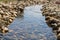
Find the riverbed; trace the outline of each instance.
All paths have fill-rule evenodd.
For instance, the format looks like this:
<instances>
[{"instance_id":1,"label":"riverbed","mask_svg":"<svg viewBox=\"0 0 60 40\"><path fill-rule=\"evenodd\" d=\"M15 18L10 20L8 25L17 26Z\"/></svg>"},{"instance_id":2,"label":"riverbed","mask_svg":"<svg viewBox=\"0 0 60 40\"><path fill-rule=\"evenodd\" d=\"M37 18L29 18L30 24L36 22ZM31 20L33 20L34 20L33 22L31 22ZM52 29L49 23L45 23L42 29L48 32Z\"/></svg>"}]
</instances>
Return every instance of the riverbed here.
<instances>
[{"instance_id":1,"label":"riverbed","mask_svg":"<svg viewBox=\"0 0 60 40\"><path fill-rule=\"evenodd\" d=\"M15 20L13 21L9 27L9 32L4 35L1 39L6 40L56 40L56 37L52 30L52 28L51 28L46 24L45 20L45 16L42 16L42 10L41 12L42 6L43 5L35 5L31 6L25 7L24 12L17 16Z\"/></svg>"}]
</instances>

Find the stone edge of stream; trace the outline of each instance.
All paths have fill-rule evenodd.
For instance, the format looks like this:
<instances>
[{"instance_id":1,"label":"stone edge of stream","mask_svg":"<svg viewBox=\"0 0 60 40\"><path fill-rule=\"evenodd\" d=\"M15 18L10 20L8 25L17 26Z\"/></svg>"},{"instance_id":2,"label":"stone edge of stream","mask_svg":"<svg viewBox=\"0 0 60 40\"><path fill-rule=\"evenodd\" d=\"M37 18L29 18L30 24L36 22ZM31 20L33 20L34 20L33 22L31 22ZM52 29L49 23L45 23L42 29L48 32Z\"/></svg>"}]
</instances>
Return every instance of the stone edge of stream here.
<instances>
[{"instance_id":1,"label":"stone edge of stream","mask_svg":"<svg viewBox=\"0 0 60 40\"><path fill-rule=\"evenodd\" d=\"M42 12L43 16L45 16L46 23L51 27L53 31L56 35L57 36L57 40L60 40L60 10L59 1L53 0L49 1L46 1L48 2L44 4L43 7L42 11L44 12ZM56 2L57 2L57 3L56 4Z\"/></svg>"}]
</instances>

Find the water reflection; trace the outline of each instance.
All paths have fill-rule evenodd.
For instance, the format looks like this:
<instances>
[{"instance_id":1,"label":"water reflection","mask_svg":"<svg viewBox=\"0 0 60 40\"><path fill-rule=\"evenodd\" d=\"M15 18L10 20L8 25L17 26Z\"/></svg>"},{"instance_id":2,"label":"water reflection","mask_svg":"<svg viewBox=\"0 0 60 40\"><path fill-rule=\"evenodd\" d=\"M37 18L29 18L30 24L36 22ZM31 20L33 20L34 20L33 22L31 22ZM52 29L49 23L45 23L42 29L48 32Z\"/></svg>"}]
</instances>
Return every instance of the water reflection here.
<instances>
[{"instance_id":1,"label":"water reflection","mask_svg":"<svg viewBox=\"0 0 60 40\"><path fill-rule=\"evenodd\" d=\"M41 12L42 13L40 9L42 8L42 5L35 5L37 6L33 6L25 7L24 12L25 13L21 13L24 15L19 15L10 26L9 28L10 32L5 35L4 34L4 39L7 40L56 40L56 38L53 32L52 33L52 29L48 27L48 26L45 22L45 18L46 17L42 16Z\"/></svg>"}]
</instances>

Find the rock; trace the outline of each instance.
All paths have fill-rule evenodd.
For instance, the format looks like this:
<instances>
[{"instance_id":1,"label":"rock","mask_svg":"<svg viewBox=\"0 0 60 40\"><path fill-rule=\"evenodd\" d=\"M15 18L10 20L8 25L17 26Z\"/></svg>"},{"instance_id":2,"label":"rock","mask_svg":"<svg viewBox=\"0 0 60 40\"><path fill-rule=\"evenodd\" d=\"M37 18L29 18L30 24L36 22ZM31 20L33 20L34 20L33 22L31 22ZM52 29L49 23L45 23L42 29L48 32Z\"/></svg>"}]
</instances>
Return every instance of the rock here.
<instances>
[{"instance_id":1,"label":"rock","mask_svg":"<svg viewBox=\"0 0 60 40\"><path fill-rule=\"evenodd\" d=\"M20 12L23 12L24 9L23 8L19 8Z\"/></svg>"},{"instance_id":2,"label":"rock","mask_svg":"<svg viewBox=\"0 0 60 40\"><path fill-rule=\"evenodd\" d=\"M60 40L60 34L57 35L57 40Z\"/></svg>"},{"instance_id":3,"label":"rock","mask_svg":"<svg viewBox=\"0 0 60 40\"><path fill-rule=\"evenodd\" d=\"M8 28L3 26L1 29L1 32L4 33L8 32Z\"/></svg>"},{"instance_id":4,"label":"rock","mask_svg":"<svg viewBox=\"0 0 60 40\"><path fill-rule=\"evenodd\" d=\"M56 24L59 26L56 27L60 27L60 23Z\"/></svg>"},{"instance_id":5,"label":"rock","mask_svg":"<svg viewBox=\"0 0 60 40\"><path fill-rule=\"evenodd\" d=\"M56 1L56 4L60 4L60 1Z\"/></svg>"},{"instance_id":6,"label":"rock","mask_svg":"<svg viewBox=\"0 0 60 40\"><path fill-rule=\"evenodd\" d=\"M57 31L57 36L60 32L60 26Z\"/></svg>"},{"instance_id":7,"label":"rock","mask_svg":"<svg viewBox=\"0 0 60 40\"><path fill-rule=\"evenodd\" d=\"M54 30L58 30L58 27L52 27L53 32Z\"/></svg>"},{"instance_id":8,"label":"rock","mask_svg":"<svg viewBox=\"0 0 60 40\"><path fill-rule=\"evenodd\" d=\"M49 20L50 20L50 16L47 16L45 19L46 21Z\"/></svg>"}]
</instances>

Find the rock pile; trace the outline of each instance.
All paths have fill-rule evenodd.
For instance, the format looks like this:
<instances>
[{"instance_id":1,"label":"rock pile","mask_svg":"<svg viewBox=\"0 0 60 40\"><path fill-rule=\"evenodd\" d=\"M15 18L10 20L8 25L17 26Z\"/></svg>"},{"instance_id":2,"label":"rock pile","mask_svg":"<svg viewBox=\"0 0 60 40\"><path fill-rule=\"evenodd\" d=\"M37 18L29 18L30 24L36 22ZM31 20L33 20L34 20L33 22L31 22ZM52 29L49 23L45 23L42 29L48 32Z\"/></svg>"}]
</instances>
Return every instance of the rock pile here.
<instances>
[{"instance_id":1,"label":"rock pile","mask_svg":"<svg viewBox=\"0 0 60 40\"><path fill-rule=\"evenodd\" d=\"M3 30L8 28L6 27L10 25L11 22L12 24L12 22L15 18L17 15L15 14L17 14L16 10L15 10L13 5L10 4L0 3L0 32L4 32L5 31ZM1 31L2 29L3 31Z\"/></svg>"},{"instance_id":2,"label":"rock pile","mask_svg":"<svg viewBox=\"0 0 60 40\"><path fill-rule=\"evenodd\" d=\"M47 3L45 3L42 10L44 12L42 13L46 18L45 19L47 24L51 27L52 27L53 31L55 32L57 36L57 40L60 40L60 7L57 3L56 5L56 0L50 0L52 1L47 1Z\"/></svg>"}]
</instances>

